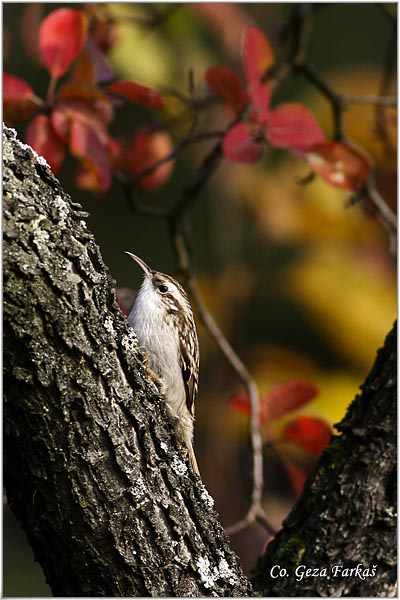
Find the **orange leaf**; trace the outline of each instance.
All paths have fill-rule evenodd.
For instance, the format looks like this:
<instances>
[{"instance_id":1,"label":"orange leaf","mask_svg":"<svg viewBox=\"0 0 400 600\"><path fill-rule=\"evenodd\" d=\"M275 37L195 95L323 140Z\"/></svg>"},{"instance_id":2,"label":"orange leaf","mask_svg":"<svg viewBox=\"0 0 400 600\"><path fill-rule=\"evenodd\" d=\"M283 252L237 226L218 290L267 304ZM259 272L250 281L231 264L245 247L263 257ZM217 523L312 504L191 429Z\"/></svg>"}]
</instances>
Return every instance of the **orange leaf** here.
<instances>
[{"instance_id":1,"label":"orange leaf","mask_svg":"<svg viewBox=\"0 0 400 600\"><path fill-rule=\"evenodd\" d=\"M313 399L317 394L318 390L314 383L305 379L293 379L273 387L261 400L264 407L266 417L271 420L280 417L305 405Z\"/></svg>"},{"instance_id":2,"label":"orange leaf","mask_svg":"<svg viewBox=\"0 0 400 600\"><path fill-rule=\"evenodd\" d=\"M114 75L104 55L93 41L92 37L90 37L87 42L83 50L76 61L69 79L69 83L78 84L82 86L94 86L98 83L104 83L109 82L114 79Z\"/></svg>"},{"instance_id":3,"label":"orange leaf","mask_svg":"<svg viewBox=\"0 0 400 600\"><path fill-rule=\"evenodd\" d=\"M161 161L166 160L149 173L135 180L135 187L145 191L152 191L157 189L165 183L169 178L174 167L174 159L167 159L173 149L172 141L170 136L166 131L156 130L149 128L141 128L132 139L122 144L121 148L122 152L117 160L124 171L130 176L134 177L138 175L143 171Z\"/></svg>"},{"instance_id":4,"label":"orange leaf","mask_svg":"<svg viewBox=\"0 0 400 600\"><path fill-rule=\"evenodd\" d=\"M247 104L248 97L241 80L237 74L227 67L223 66L215 66L207 69L205 76L207 83L211 90L233 109L236 114Z\"/></svg>"},{"instance_id":5,"label":"orange leaf","mask_svg":"<svg viewBox=\"0 0 400 600\"><path fill-rule=\"evenodd\" d=\"M312 169L330 184L335 187L346 189L354 191L362 187L372 170L372 161L369 155L364 151L352 145L338 142L330 142L316 145L306 149L298 155L308 163Z\"/></svg>"},{"instance_id":6,"label":"orange leaf","mask_svg":"<svg viewBox=\"0 0 400 600\"><path fill-rule=\"evenodd\" d=\"M75 182L78 189L85 190L98 195L104 194L105 190L97 169L93 164L87 161L81 161L78 166L76 171L75 178Z\"/></svg>"},{"instance_id":7,"label":"orange leaf","mask_svg":"<svg viewBox=\"0 0 400 600\"><path fill-rule=\"evenodd\" d=\"M84 164L89 165L91 170L96 178L101 191L106 191L111 186L111 174L110 159L106 147L103 133L96 130L85 118L80 118L77 114L71 119L70 142L70 149L73 155L82 160Z\"/></svg>"},{"instance_id":8,"label":"orange leaf","mask_svg":"<svg viewBox=\"0 0 400 600\"><path fill-rule=\"evenodd\" d=\"M44 156L51 169L54 174L58 172L64 160L66 151L64 144L55 133L51 125L48 115L39 115L32 120L27 128L25 137L26 141L39 155Z\"/></svg>"},{"instance_id":9,"label":"orange leaf","mask_svg":"<svg viewBox=\"0 0 400 600\"><path fill-rule=\"evenodd\" d=\"M323 448L329 444L332 433L331 427L328 423L321 419L304 415L300 416L286 424L281 432L281 436L283 440L292 442L315 456L319 456Z\"/></svg>"},{"instance_id":10,"label":"orange leaf","mask_svg":"<svg viewBox=\"0 0 400 600\"><path fill-rule=\"evenodd\" d=\"M326 140L323 131L312 114L306 107L299 103L283 103L270 112L267 123L267 137L272 146L283 148L305 148L317 144L321 144Z\"/></svg>"},{"instance_id":11,"label":"orange leaf","mask_svg":"<svg viewBox=\"0 0 400 600\"><path fill-rule=\"evenodd\" d=\"M95 102L97 101L111 103L110 99L98 88L90 85L85 85L81 83L68 82L59 87L58 93L58 98L65 100L75 100L87 102Z\"/></svg>"},{"instance_id":12,"label":"orange leaf","mask_svg":"<svg viewBox=\"0 0 400 600\"><path fill-rule=\"evenodd\" d=\"M164 105L164 99L158 91L129 80L122 79L108 85L106 89L112 93L122 96L147 108L156 109L161 109Z\"/></svg>"},{"instance_id":13,"label":"orange leaf","mask_svg":"<svg viewBox=\"0 0 400 600\"><path fill-rule=\"evenodd\" d=\"M29 119L35 112L37 108L36 102L38 100L29 84L27 84L24 80L4 72L3 75L3 107L5 119L8 122Z\"/></svg>"},{"instance_id":14,"label":"orange leaf","mask_svg":"<svg viewBox=\"0 0 400 600\"><path fill-rule=\"evenodd\" d=\"M86 41L88 29L88 21L84 12L66 8L60 8L50 13L42 22L39 33L39 42L41 54L44 62L51 75L55 77L60 77L66 72L72 63L82 50Z\"/></svg>"}]
</instances>

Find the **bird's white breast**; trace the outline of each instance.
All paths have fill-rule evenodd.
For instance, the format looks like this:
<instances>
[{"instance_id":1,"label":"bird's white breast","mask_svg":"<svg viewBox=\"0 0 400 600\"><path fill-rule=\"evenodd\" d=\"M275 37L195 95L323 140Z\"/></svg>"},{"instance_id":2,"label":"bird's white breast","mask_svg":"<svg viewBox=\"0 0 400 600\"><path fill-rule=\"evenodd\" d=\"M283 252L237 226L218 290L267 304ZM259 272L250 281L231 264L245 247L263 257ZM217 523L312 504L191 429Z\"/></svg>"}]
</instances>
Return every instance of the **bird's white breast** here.
<instances>
[{"instance_id":1,"label":"bird's white breast","mask_svg":"<svg viewBox=\"0 0 400 600\"><path fill-rule=\"evenodd\" d=\"M164 305L149 279L145 277L134 306L128 318L129 324L134 328L140 344L148 351L151 369L162 381L163 387L162 391L166 397L168 407L172 416L179 417L186 405L186 398L180 363L179 334L170 314L168 315Z\"/></svg>"}]
</instances>

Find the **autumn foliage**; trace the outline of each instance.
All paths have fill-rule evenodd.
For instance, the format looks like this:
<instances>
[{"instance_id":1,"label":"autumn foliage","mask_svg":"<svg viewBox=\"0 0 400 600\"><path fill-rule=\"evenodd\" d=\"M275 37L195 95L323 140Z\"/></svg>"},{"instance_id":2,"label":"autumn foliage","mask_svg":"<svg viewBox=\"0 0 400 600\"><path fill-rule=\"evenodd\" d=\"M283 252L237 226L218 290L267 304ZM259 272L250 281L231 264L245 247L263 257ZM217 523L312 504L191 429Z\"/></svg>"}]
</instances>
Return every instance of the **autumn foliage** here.
<instances>
[{"instance_id":1,"label":"autumn foliage","mask_svg":"<svg viewBox=\"0 0 400 600\"><path fill-rule=\"evenodd\" d=\"M324 133L311 112L300 103L283 103L271 109L274 80L271 74L275 61L274 53L266 37L261 30L253 26L248 26L244 33L242 53L243 66L247 83L246 89L238 76L225 66L210 67L206 74L206 80L210 88L239 116L248 105L245 118L228 129L223 141L223 151L226 157L236 162L251 163L258 161L262 156L265 144L289 150L297 157L306 161L313 170L333 186L355 191L363 185L371 170L372 164L368 156L357 148L348 144L326 141Z\"/></svg>"},{"instance_id":2,"label":"autumn foliage","mask_svg":"<svg viewBox=\"0 0 400 600\"><path fill-rule=\"evenodd\" d=\"M110 129L121 104L127 103L159 116L164 112L167 95L136 81L116 77L107 60L107 53L116 41L115 27L87 5L85 9L60 8L53 11L42 21L39 31L39 49L42 62L49 75L46 99L39 98L29 83L10 73L3 73L3 103L6 122L27 121L26 140L38 153L46 158L54 173L58 173L69 153L77 162L76 183L79 188L103 194L110 188L114 176L121 173L131 186L146 193L156 190L168 181L173 171L180 142L174 143L172 134L159 118L155 126L142 125L118 138L111 135ZM274 92L279 85L275 52L265 34L257 27L250 25L243 30L241 54L244 78L225 65L211 66L205 71L204 99L210 94L225 107L229 120L220 135L222 153L228 160L248 164L260 161L267 146L278 148L305 162L313 172L335 187L356 191L364 185L371 172L372 162L368 154L353 144L328 139L312 112L300 102L275 103ZM279 454L281 444L292 444L316 457L330 440L331 428L324 420L301 414L281 424L277 438L275 424L279 419L309 403L318 393L313 383L306 380L291 380L272 389L261 398L260 420L266 438ZM283 455L282 460L296 490L300 490L305 473ZM231 408L249 415L251 410L247 395L239 394L230 400Z\"/></svg>"},{"instance_id":3,"label":"autumn foliage","mask_svg":"<svg viewBox=\"0 0 400 600\"><path fill-rule=\"evenodd\" d=\"M59 8L50 13L42 22L39 33L39 47L42 61L49 74L49 84L46 100L39 98L28 83L9 73L3 74L3 98L5 119L9 124L21 120L30 120L25 140L48 161L54 173L59 171L68 153L78 161L76 180L78 187L96 192L105 192L110 188L113 176L120 171L138 188L147 192L156 189L167 181L173 169L172 151L174 146L170 133L164 129L143 127L121 139L115 139L109 131L121 101L127 101L151 111L162 111L165 105L164 96L158 91L135 81L116 78L107 61L106 54L115 40L111 26L94 12L67 8ZM287 150L333 186L355 191L363 186L372 168L371 160L367 154L347 143L326 140L324 133L312 113L301 103L291 101L273 106L275 54L267 38L259 28L248 25L243 34L242 57L246 83L226 65L207 68L204 78L209 88L226 106L235 122L227 127L222 140L222 151L229 160L245 163L253 163L261 159L266 145Z\"/></svg>"},{"instance_id":4,"label":"autumn foliage","mask_svg":"<svg viewBox=\"0 0 400 600\"><path fill-rule=\"evenodd\" d=\"M300 414L289 420L285 420L280 426L276 435L274 424L279 420L307 405L318 395L318 389L312 381L304 379L293 379L277 385L272 388L260 398L260 422L264 434L266 446L272 448L279 457L292 483L294 491L298 495L301 491L307 476L306 471L280 450L289 443L317 458L325 447L329 444L332 434L332 428L325 420L312 416ZM244 393L233 396L229 401L230 407L234 410L244 414L249 415L251 411L249 396Z\"/></svg>"},{"instance_id":5,"label":"autumn foliage","mask_svg":"<svg viewBox=\"0 0 400 600\"><path fill-rule=\"evenodd\" d=\"M38 153L44 156L55 174L60 169L68 152L78 160L77 185L93 191L107 191L111 185L113 160L121 151L120 143L110 135L109 128L112 123L117 99L122 98L150 109L158 110L163 107L163 98L159 92L136 82L124 79L116 81L96 40L96 23L89 29L89 20L84 11L65 8L61 8L52 12L43 20L39 33L39 44L42 60L50 75L50 80L46 101L37 99L31 87L24 81L7 73L3 75L4 105L5 118L9 122L34 117L27 128L26 140ZM70 77L57 88L59 78L68 72ZM153 132L147 132L148 144L152 144ZM46 113L34 115L38 110Z\"/></svg>"}]
</instances>

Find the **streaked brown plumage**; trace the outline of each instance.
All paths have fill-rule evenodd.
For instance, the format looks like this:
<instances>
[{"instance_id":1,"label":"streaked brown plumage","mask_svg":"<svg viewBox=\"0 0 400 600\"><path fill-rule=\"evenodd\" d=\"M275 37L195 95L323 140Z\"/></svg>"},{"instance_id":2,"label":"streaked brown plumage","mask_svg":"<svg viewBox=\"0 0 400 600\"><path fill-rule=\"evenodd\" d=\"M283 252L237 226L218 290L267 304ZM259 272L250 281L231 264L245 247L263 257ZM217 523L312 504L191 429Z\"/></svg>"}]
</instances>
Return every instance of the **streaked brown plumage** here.
<instances>
[{"instance_id":1,"label":"streaked brown plumage","mask_svg":"<svg viewBox=\"0 0 400 600\"><path fill-rule=\"evenodd\" d=\"M199 474L198 468L192 445L193 435L193 425L198 387L199 361L199 345L193 313L186 293L180 284L170 276L150 269L147 264L134 254L126 252L141 267L145 275L133 308L128 318L129 324L134 328L140 343L148 352L151 369L160 380L162 385L161 390L165 396L167 409L175 424L175 428L179 438L186 444L194 470Z\"/></svg>"}]
</instances>

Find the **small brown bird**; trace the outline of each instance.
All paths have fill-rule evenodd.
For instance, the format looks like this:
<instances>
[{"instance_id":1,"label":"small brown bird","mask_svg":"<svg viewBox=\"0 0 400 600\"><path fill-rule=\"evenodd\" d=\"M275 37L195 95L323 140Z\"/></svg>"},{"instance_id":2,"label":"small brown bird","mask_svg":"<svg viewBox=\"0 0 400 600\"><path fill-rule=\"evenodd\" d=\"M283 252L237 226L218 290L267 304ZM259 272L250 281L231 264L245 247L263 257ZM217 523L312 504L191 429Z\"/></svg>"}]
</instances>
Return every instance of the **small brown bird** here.
<instances>
[{"instance_id":1,"label":"small brown bird","mask_svg":"<svg viewBox=\"0 0 400 600\"><path fill-rule=\"evenodd\" d=\"M148 352L151 369L161 382L161 390L165 397L167 410L174 421L177 435L186 444L193 469L199 476L199 471L192 444L193 436L195 406L198 390L199 360L199 347L196 327L191 306L185 291L175 279L165 274L151 270L143 260L130 252L126 252L140 267L144 273L144 279L128 318L129 323L135 331L140 343Z\"/></svg>"}]
</instances>

